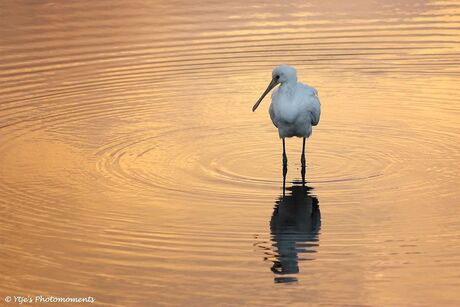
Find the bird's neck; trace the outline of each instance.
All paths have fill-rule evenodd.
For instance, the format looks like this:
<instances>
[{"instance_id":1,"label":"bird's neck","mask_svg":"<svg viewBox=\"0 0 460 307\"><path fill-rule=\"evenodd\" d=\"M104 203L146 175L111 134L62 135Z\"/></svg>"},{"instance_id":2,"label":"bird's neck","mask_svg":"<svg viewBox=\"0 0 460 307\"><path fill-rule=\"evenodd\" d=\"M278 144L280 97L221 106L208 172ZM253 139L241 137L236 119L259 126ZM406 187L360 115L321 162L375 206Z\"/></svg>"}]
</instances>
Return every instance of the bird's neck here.
<instances>
[{"instance_id":1,"label":"bird's neck","mask_svg":"<svg viewBox=\"0 0 460 307\"><path fill-rule=\"evenodd\" d=\"M294 94L297 82L295 80L291 80L286 82L281 83L280 88L279 90L283 93L290 95L292 95Z\"/></svg>"}]
</instances>

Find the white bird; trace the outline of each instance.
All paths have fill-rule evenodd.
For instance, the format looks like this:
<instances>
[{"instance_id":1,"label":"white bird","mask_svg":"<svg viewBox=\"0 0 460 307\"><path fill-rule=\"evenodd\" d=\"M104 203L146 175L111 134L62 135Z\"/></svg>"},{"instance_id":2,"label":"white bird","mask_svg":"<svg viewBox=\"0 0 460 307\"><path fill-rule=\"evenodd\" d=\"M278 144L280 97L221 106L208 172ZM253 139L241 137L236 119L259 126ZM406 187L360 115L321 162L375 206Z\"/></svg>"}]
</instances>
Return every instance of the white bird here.
<instances>
[{"instance_id":1,"label":"white bird","mask_svg":"<svg viewBox=\"0 0 460 307\"><path fill-rule=\"evenodd\" d=\"M281 84L272 94L272 102L269 109L269 114L274 125L278 128L279 136L282 140L283 148L283 165L287 169L287 159L285 147L285 138L294 136L303 138L302 156L301 160L304 176L305 162L305 142L312 132L312 126L316 126L319 122L320 118L320 103L317 90L311 86L297 82L297 73L295 69L288 65L281 65L274 68L272 72L272 79L267 88L253 107L252 111L255 111L263 99L276 85Z\"/></svg>"}]
</instances>

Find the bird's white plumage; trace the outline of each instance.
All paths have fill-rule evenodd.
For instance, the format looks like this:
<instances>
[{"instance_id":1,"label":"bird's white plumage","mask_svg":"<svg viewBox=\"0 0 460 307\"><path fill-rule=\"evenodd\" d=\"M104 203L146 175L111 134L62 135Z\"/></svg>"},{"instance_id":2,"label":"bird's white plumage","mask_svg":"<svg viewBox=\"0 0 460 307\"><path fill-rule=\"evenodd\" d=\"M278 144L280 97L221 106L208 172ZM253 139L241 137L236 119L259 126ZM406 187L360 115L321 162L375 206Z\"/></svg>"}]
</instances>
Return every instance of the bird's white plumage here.
<instances>
[{"instance_id":1,"label":"bird's white plumage","mask_svg":"<svg viewBox=\"0 0 460 307\"><path fill-rule=\"evenodd\" d=\"M319 124L320 114L320 103L316 89L310 86L297 82L297 78L295 69L287 65L280 65L273 70L272 74L274 79L278 76L280 86L272 93L272 102L269 109L270 116L273 123L278 129L280 138L291 137L295 136L300 137L309 137L312 132L312 126Z\"/></svg>"},{"instance_id":2,"label":"bird's white plumage","mask_svg":"<svg viewBox=\"0 0 460 307\"><path fill-rule=\"evenodd\" d=\"M307 85L297 82L297 74L295 69L288 65L281 65L272 70L272 79L267 88L252 108L253 112L257 109L264 97L275 87L279 84L280 86L272 93L272 102L269 109L270 116L273 123L278 129L280 138L282 139L283 149L283 174L285 177L287 170L287 157L285 149L285 138L295 136L303 138L301 162L302 164L302 175L303 181L305 176L306 161L305 156L305 142L312 132L312 127L318 124L320 119L321 107L316 89Z\"/></svg>"}]
</instances>

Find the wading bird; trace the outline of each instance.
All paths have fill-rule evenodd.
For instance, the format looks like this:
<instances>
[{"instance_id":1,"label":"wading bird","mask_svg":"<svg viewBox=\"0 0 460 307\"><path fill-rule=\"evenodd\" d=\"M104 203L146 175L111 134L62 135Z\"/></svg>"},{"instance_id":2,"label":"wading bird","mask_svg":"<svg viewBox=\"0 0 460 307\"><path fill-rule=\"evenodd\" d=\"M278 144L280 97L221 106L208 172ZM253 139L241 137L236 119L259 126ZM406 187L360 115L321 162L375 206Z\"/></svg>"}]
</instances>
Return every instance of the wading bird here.
<instances>
[{"instance_id":1,"label":"wading bird","mask_svg":"<svg viewBox=\"0 0 460 307\"><path fill-rule=\"evenodd\" d=\"M252 110L255 111L263 99L276 85L281 84L272 94L272 102L269 109L270 116L273 123L278 129L279 135L282 140L283 150L283 162L284 170L287 171L287 157L285 147L285 138L294 136L303 138L303 143L301 160L303 175L305 171L305 145L306 139L312 134L312 126L316 126L319 122L320 118L320 104L317 91L316 89L307 85L297 82L297 74L295 69L288 65L280 65L273 69L272 74L272 79L267 88L255 104Z\"/></svg>"}]
</instances>

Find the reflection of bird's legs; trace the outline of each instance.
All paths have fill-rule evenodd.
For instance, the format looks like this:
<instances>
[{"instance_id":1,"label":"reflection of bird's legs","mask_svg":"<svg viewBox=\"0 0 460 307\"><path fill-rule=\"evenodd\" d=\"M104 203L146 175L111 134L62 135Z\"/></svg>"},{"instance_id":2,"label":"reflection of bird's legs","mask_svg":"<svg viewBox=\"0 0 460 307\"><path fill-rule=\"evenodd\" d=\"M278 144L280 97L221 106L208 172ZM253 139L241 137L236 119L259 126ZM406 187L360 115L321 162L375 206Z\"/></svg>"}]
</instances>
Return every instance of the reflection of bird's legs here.
<instances>
[{"instance_id":1,"label":"reflection of bird's legs","mask_svg":"<svg viewBox=\"0 0 460 307\"><path fill-rule=\"evenodd\" d=\"M306 168L305 151L306 138L304 136L303 141L303 143L301 159L301 167L302 183L303 187L305 184L305 180Z\"/></svg>"}]
</instances>

